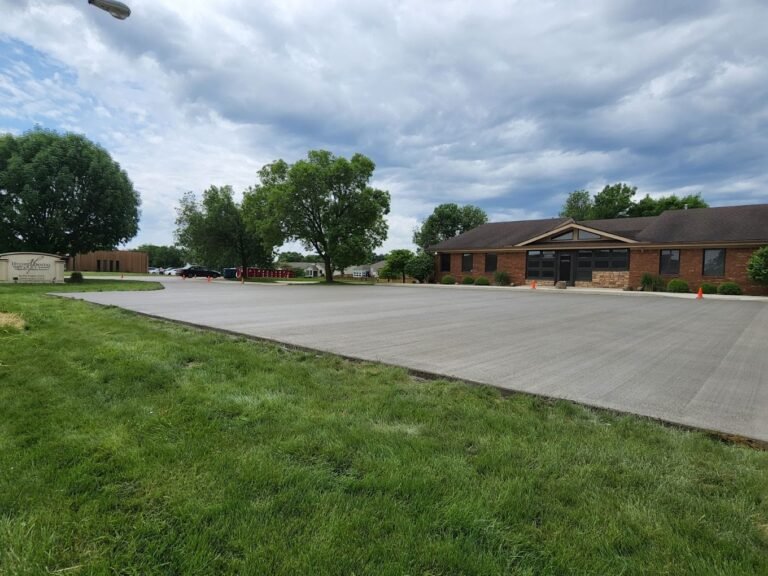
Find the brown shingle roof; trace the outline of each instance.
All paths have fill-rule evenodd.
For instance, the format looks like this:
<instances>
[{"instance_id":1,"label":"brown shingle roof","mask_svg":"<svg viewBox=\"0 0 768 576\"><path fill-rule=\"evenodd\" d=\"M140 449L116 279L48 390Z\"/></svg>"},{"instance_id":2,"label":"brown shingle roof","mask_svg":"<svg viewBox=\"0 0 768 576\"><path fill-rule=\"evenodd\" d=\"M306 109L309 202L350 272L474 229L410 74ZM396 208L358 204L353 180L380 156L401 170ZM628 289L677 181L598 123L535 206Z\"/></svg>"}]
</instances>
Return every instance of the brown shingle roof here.
<instances>
[{"instance_id":1,"label":"brown shingle roof","mask_svg":"<svg viewBox=\"0 0 768 576\"><path fill-rule=\"evenodd\" d=\"M590 228L635 240L641 243L678 244L701 242L713 243L722 242L745 242L768 243L768 204L667 211L655 217L624 218L581 221L577 223ZM430 247L434 251L493 249L514 246L531 238L544 234L574 220L567 218L491 223L482 225L461 235Z\"/></svg>"},{"instance_id":2,"label":"brown shingle roof","mask_svg":"<svg viewBox=\"0 0 768 576\"><path fill-rule=\"evenodd\" d=\"M637 236L650 224L658 217L653 216L648 217L622 218L603 220L594 220L580 221L577 223L588 227L604 231L616 235L631 239L637 239Z\"/></svg>"},{"instance_id":3,"label":"brown shingle roof","mask_svg":"<svg viewBox=\"0 0 768 576\"><path fill-rule=\"evenodd\" d=\"M428 248L432 251L487 249L499 248L512 246L532 237L538 236L556 228L572 220L568 218L552 218L549 219L491 223L481 225L456 237L447 240Z\"/></svg>"},{"instance_id":4,"label":"brown shingle roof","mask_svg":"<svg viewBox=\"0 0 768 576\"><path fill-rule=\"evenodd\" d=\"M666 211L654 219L637 237L638 241L657 243L720 242L746 242L751 241L768 242L768 204Z\"/></svg>"}]
</instances>

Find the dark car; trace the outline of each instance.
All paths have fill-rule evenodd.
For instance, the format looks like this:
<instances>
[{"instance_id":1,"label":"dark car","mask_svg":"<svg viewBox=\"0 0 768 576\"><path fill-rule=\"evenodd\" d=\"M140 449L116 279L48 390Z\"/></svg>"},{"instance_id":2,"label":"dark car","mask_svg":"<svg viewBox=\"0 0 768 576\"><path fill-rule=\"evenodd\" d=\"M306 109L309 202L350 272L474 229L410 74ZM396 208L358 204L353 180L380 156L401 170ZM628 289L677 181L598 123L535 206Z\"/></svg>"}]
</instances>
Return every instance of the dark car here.
<instances>
[{"instance_id":1,"label":"dark car","mask_svg":"<svg viewBox=\"0 0 768 576\"><path fill-rule=\"evenodd\" d=\"M217 271L208 269L201 266L190 266L179 269L177 272L178 275L186 278L197 277L208 277L217 278L221 276L221 273Z\"/></svg>"}]
</instances>

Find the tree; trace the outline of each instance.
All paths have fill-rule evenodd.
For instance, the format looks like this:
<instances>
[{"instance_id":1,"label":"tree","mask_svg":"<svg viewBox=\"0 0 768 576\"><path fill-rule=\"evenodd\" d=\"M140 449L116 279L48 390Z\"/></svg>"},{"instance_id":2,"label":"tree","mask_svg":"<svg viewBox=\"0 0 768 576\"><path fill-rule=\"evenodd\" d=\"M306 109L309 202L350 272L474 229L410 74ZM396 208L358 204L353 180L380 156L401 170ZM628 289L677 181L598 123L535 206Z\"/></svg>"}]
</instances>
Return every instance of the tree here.
<instances>
[{"instance_id":1,"label":"tree","mask_svg":"<svg viewBox=\"0 0 768 576\"><path fill-rule=\"evenodd\" d=\"M0 252L26 250L63 254L84 253L102 249L110 250L134 237L138 231L140 197L126 174L104 149L80 135L58 133L37 128L20 136L0 135Z\"/></svg>"},{"instance_id":2,"label":"tree","mask_svg":"<svg viewBox=\"0 0 768 576\"><path fill-rule=\"evenodd\" d=\"M408 263L406 266L406 274L422 283L428 282L434 277L435 263L434 256L424 251L419 251Z\"/></svg>"},{"instance_id":3,"label":"tree","mask_svg":"<svg viewBox=\"0 0 768 576\"><path fill-rule=\"evenodd\" d=\"M261 183L251 191L253 201L265 206L259 225L266 235L300 241L307 250L314 250L324 262L326 282L333 282L333 270L369 261L375 248L381 245L387 237L387 224L384 216L389 213L390 197L388 192L368 186L376 165L362 154L356 154L349 160L322 150L308 152L308 157L291 165L279 160L262 168L259 174Z\"/></svg>"},{"instance_id":4,"label":"tree","mask_svg":"<svg viewBox=\"0 0 768 576\"><path fill-rule=\"evenodd\" d=\"M403 284L405 283L407 266L414 257L414 253L407 249L397 249L391 251L386 258L386 263L390 271L395 275L401 275Z\"/></svg>"},{"instance_id":5,"label":"tree","mask_svg":"<svg viewBox=\"0 0 768 576\"><path fill-rule=\"evenodd\" d=\"M700 194L691 194L679 198L675 194L669 196L661 197L655 200L648 195L636 203L633 204L628 211L628 216L632 217L655 216L659 215L667 210L672 210L702 208L706 208L710 206L701 198Z\"/></svg>"},{"instance_id":6,"label":"tree","mask_svg":"<svg viewBox=\"0 0 768 576\"><path fill-rule=\"evenodd\" d=\"M763 247L758 249L751 255L747 265L747 274L749 278L756 282L763 284L768 284L768 246Z\"/></svg>"},{"instance_id":7,"label":"tree","mask_svg":"<svg viewBox=\"0 0 768 576\"><path fill-rule=\"evenodd\" d=\"M636 192L637 188L623 183L619 183L611 185L606 185L601 192L595 195L593 203L593 208L590 215L591 219L611 219L615 218L626 217L633 204L632 199Z\"/></svg>"},{"instance_id":8,"label":"tree","mask_svg":"<svg viewBox=\"0 0 768 576\"><path fill-rule=\"evenodd\" d=\"M468 231L488 222L487 214L481 209L475 206L469 205L461 207L453 203L446 203L436 207L431 215L424 220L419 228L414 231L413 242L423 250L427 251L429 247Z\"/></svg>"},{"instance_id":9,"label":"tree","mask_svg":"<svg viewBox=\"0 0 768 576\"><path fill-rule=\"evenodd\" d=\"M575 220L587 220L591 219L591 215L594 207L590 194L587 190L576 190L569 195L559 215L562 217L569 217Z\"/></svg>"},{"instance_id":10,"label":"tree","mask_svg":"<svg viewBox=\"0 0 768 576\"><path fill-rule=\"evenodd\" d=\"M380 278L388 280L396 279L398 275L397 271L393 271L389 265L386 262L379 270L378 275Z\"/></svg>"},{"instance_id":11,"label":"tree","mask_svg":"<svg viewBox=\"0 0 768 576\"><path fill-rule=\"evenodd\" d=\"M148 253L149 267L175 268L183 266L186 260L186 252L177 246L168 246L145 244L137 248L138 251Z\"/></svg>"},{"instance_id":12,"label":"tree","mask_svg":"<svg viewBox=\"0 0 768 576\"><path fill-rule=\"evenodd\" d=\"M183 196L177 209L177 223L176 238L178 243L207 266L221 268L236 262L244 269L253 265L264 267L271 267L274 245L267 244L245 214L243 207L234 201L232 188L228 186L219 187L212 186L203 192L202 202L199 204L193 192L188 192Z\"/></svg>"}]
</instances>

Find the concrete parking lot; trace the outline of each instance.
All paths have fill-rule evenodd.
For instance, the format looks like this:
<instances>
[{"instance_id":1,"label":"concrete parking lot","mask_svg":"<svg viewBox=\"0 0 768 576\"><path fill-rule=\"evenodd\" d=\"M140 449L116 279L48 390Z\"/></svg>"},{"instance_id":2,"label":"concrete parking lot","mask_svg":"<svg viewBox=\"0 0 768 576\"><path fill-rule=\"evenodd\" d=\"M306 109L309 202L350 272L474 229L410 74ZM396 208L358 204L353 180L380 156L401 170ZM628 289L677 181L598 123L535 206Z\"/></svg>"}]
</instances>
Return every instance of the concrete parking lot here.
<instances>
[{"instance_id":1,"label":"concrete parking lot","mask_svg":"<svg viewBox=\"0 0 768 576\"><path fill-rule=\"evenodd\" d=\"M768 302L659 297L632 293L593 294L558 291L407 286L242 285L228 281L183 280L172 277L162 280L167 288L163 291L67 294L93 302L114 305L146 314L231 331L358 358L382 362L516 390L654 417L672 422L768 441Z\"/></svg>"}]
</instances>

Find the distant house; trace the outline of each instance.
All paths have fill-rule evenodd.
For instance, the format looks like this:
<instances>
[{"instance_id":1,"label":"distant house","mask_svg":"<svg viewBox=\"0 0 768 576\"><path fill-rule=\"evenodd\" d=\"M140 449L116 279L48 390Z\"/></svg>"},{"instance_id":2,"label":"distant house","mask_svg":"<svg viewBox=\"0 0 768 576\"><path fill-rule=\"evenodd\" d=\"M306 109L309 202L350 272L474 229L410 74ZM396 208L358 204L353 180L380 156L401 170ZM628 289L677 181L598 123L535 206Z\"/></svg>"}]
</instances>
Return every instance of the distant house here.
<instances>
[{"instance_id":1,"label":"distant house","mask_svg":"<svg viewBox=\"0 0 768 576\"><path fill-rule=\"evenodd\" d=\"M768 204L667 211L658 216L584 221L577 221L569 218L489 223L430 247L436 254L437 279L449 273L461 281L463 277L492 276L497 270L507 272L514 284L537 282L542 285L563 282L567 285L618 288L639 288L643 274L659 275L666 281L676 278L685 280L693 291L705 282L717 285L727 281L737 282L745 294L767 295L768 288L752 282L746 275L746 263L755 249L768 245Z\"/></svg>"},{"instance_id":2,"label":"distant house","mask_svg":"<svg viewBox=\"0 0 768 576\"><path fill-rule=\"evenodd\" d=\"M319 264L310 262L278 262L278 269L288 270L289 269L303 271L303 276L313 278L324 276L324 272L322 267Z\"/></svg>"}]
</instances>

